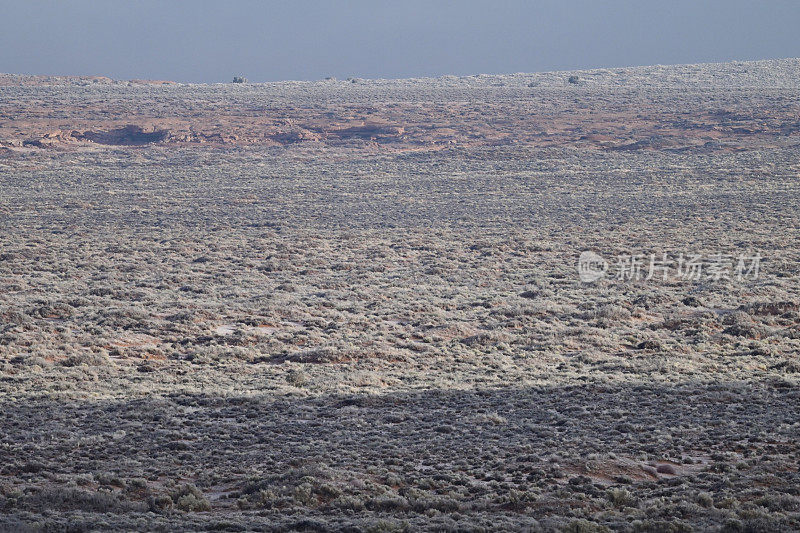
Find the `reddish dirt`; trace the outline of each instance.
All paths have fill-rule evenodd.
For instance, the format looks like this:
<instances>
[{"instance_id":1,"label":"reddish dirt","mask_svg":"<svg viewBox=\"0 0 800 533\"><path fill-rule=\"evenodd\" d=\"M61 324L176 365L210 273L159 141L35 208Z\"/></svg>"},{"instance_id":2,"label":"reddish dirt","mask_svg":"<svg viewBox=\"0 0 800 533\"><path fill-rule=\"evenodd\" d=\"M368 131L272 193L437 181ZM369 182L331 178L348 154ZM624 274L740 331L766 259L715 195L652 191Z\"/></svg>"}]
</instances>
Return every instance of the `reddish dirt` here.
<instances>
[{"instance_id":1,"label":"reddish dirt","mask_svg":"<svg viewBox=\"0 0 800 533\"><path fill-rule=\"evenodd\" d=\"M135 80L121 83L102 77L68 78L0 75L0 87L49 87L60 84L77 87L76 91L99 86L109 97L83 99L77 108L74 99L52 100L37 93L7 98L0 110L0 157L25 148L77 149L83 147L161 145L253 145L278 146L312 143L398 152L439 149L452 146L473 147L506 145L540 147L561 147L613 151L664 151L725 152L774 146L790 138L800 138L800 103L788 101L779 106L744 107L731 98L697 110L671 107L645 101L607 100L608 89L600 88L597 93L577 93L572 101L568 95L524 93L518 98L493 99L487 96L473 101L358 101L334 100L317 104L278 102L268 105L232 103L227 99L238 95L230 89L209 90L206 100L182 102L166 112L154 110L163 94L147 92L133 100L128 85L152 85L155 91L168 82ZM268 98L273 88L257 88L254 94Z\"/></svg>"}]
</instances>

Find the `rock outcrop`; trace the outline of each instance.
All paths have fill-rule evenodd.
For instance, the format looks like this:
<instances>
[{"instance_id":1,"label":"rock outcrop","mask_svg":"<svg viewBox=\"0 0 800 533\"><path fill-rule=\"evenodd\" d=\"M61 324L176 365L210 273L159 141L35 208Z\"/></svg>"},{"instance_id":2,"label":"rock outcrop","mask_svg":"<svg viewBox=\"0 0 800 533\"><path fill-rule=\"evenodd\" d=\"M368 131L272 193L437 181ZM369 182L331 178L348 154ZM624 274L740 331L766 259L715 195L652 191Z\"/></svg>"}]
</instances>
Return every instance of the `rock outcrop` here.
<instances>
[{"instance_id":1,"label":"rock outcrop","mask_svg":"<svg viewBox=\"0 0 800 533\"><path fill-rule=\"evenodd\" d=\"M128 125L124 127L105 131L88 131L73 137L101 144L112 145L141 145L162 142L168 139L169 135L169 131L156 128L152 126L148 127L144 127L136 125Z\"/></svg>"}]
</instances>

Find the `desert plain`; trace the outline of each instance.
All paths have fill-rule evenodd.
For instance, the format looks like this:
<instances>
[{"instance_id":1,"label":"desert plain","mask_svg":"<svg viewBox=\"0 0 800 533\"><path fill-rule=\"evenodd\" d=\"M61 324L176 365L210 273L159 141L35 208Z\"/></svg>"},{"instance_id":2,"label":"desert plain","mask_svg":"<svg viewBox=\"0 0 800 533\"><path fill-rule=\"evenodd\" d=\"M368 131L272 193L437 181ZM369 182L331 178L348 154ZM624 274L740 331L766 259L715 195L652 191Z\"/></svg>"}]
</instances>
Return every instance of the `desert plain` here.
<instances>
[{"instance_id":1,"label":"desert plain","mask_svg":"<svg viewBox=\"0 0 800 533\"><path fill-rule=\"evenodd\" d=\"M262 84L190 84L101 78L0 75L0 531L154 530L171 531L684 531L767 532L800 528L800 62L785 60L407 80L332 79ZM604 276L587 281L578 274L579 256L588 250L609 262ZM681 277L676 257L701 257L699 269ZM666 257L653 276L649 261Z\"/></svg>"}]
</instances>

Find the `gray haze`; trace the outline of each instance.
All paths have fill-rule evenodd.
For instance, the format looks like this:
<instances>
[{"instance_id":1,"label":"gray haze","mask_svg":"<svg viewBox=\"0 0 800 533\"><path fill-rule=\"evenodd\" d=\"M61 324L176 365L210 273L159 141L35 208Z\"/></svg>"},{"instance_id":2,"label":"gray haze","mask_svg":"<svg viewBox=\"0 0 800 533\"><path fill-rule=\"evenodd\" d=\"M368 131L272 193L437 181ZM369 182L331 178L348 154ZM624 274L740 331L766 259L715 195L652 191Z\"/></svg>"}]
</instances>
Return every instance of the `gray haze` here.
<instances>
[{"instance_id":1,"label":"gray haze","mask_svg":"<svg viewBox=\"0 0 800 533\"><path fill-rule=\"evenodd\" d=\"M247 76L252 82L291 79L318 79L326 76L388 78L451 74L506 73L583 68L760 59L800 56L800 3L792 0L755 2L751 0L647 0L433 1L429 0L312 2L212 1L24 1L0 0L0 73L104 75L121 79L144 78L196 82L229 81L235 73Z\"/></svg>"}]
</instances>

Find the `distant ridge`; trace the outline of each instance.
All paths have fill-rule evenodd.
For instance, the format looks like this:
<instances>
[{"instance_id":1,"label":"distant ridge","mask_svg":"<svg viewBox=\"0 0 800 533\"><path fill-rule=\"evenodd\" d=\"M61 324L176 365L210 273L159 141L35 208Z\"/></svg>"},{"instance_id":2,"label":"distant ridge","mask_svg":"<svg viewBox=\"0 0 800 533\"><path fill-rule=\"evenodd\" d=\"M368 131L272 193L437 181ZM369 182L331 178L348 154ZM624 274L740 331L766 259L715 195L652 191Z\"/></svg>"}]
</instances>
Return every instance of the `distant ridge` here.
<instances>
[{"instance_id":1,"label":"distant ridge","mask_svg":"<svg viewBox=\"0 0 800 533\"><path fill-rule=\"evenodd\" d=\"M705 86L733 84L741 86L755 87L768 85L783 87L800 87L800 58L786 58L747 61L598 68L591 69L499 74L479 74L459 76L445 74L438 77L396 78L350 78L346 80L324 79L303 81L287 80L258 83L252 82L245 85L250 88L268 85L301 84L314 84L325 85L349 83L356 85L419 83L423 81L489 83L501 81L510 82L525 80L535 86L562 86L565 78L576 75L584 85L627 86L635 85L688 86ZM0 73L0 86L40 86L63 85L83 86L112 85L209 85L229 84L228 82L196 83L184 83L175 81L138 79L118 80L103 76L61 76L4 74Z\"/></svg>"},{"instance_id":2,"label":"distant ridge","mask_svg":"<svg viewBox=\"0 0 800 533\"><path fill-rule=\"evenodd\" d=\"M124 84L145 85L161 85L176 84L172 81L135 79L129 80L115 80L111 78L103 76L59 76L37 75L0 74L0 87L7 86L45 86L58 85L81 86L104 85Z\"/></svg>"}]
</instances>

